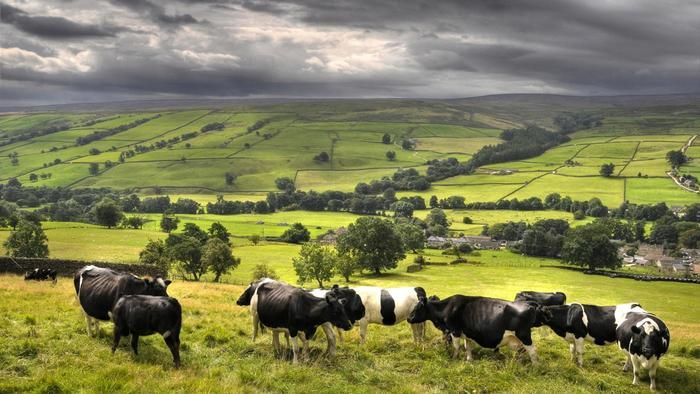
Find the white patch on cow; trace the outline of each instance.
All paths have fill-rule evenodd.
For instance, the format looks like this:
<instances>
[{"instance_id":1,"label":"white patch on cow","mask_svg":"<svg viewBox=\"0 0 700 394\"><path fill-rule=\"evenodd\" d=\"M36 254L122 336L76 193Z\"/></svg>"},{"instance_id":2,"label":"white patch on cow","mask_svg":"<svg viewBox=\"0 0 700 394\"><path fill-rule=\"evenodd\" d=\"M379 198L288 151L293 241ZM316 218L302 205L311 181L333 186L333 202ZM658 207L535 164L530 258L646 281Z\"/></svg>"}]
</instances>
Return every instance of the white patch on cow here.
<instances>
[{"instance_id":1,"label":"white patch on cow","mask_svg":"<svg viewBox=\"0 0 700 394\"><path fill-rule=\"evenodd\" d=\"M113 320L113 315L111 311L108 311L108 314L107 312L109 319L113 321L114 319Z\"/></svg>"},{"instance_id":2,"label":"white patch on cow","mask_svg":"<svg viewBox=\"0 0 700 394\"><path fill-rule=\"evenodd\" d=\"M169 330L168 330L162 334L162 336L164 339L169 337L171 335L171 331Z\"/></svg>"},{"instance_id":3,"label":"white patch on cow","mask_svg":"<svg viewBox=\"0 0 700 394\"><path fill-rule=\"evenodd\" d=\"M159 278L156 279L157 283L161 286L165 288L166 287L167 287L163 279L159 277Z\"/></svg>"},{"instance_id":4,"label":"white patch on cow","mask_svg":"<svg viewBox=\"0 0 700 394\"><path fill-rule=\"evenodd\" d=\"M583 305L579 303L573 303L569 305L577 305L581 307L582 311L582 320L585 327L588 328L588 323L589 321Z\"/></svg>"},{"instance_id":5,"label":"white patch on cow","mask_svg":"<svg viewBox=\"0 0 700 394\"><path fill-rule=\"evenodd\" d=\"M668 342L666 338L662 338L662 342L665 349L666 348L668 347Z\"/></svg>"},{"instance_id":6,"label":"white patch on cow","mask_svg":"<svg viewBox=\"0 0 700 394\"><path fill-rule=\"evenodd\" d=\"M250 307L250 311L252 320L253 328L252 340L255 341L259 329L262 325L259 320L259 317L257 311L257 306L258 300L257 291L260 285L270 282L276 282L275 280L268 278L263 278L260 282L256 288L252 297L251 298Z\"/></svg>"},{"instance_id":7,"label":"white patch on cow","mask_svg":"<svg viewBox=\"0 0 700 394\"><path fill-rule=\"evenodd\" d=\"M88 271L90 271L96 268L97 267L93 265L89 265L85 267L84 268L80 275L80 277L78 289L78 295L79 295L82 288L83 278L84 273Z\"/></svg>"},{"instance_id":8,"label":"white patch on cow","mask_svg":"<svg viewBox=\"0 0 700 394\"><path fill-rule=\"evenodd\" d=\"M309 293L316 297L321 298L325 298L325 297L328 292L328 290L320 289L316 289L309 291Z\"/></svg>"},{"instance_id":9,"label":"white patch on cow","mask_svg":"<svg viewBox=\"0 0 700 394\"><path fill-rule=\"evenodd\" d=\"M637 327L642 328L643 328L645 332L647 335L651 334L654 330L660 331L660 329L657 323L652 319L648 317L639 321L636 325Z\"/></svg>"},{"instance_id":10,"label":"white patch on cow","mask_svg":"<svg viewBox=\"0 0 700 394\"><path fill-rule=\"evenodd\" d=\"M638 303L627 303L623 304L616 305L614 314L615 318L615 325L616 327L620 325L626 319L628 314L632 312L639 313L647 313Z\"/></svg>"}]
</instances>

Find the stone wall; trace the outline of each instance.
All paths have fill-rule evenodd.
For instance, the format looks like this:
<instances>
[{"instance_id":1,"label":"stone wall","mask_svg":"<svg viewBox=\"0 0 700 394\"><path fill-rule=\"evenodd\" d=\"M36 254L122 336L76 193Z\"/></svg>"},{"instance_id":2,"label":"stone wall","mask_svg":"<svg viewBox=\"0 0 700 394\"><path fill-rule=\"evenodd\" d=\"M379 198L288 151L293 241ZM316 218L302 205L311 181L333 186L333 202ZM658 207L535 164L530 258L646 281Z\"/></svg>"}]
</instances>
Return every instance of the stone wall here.
<instances>
[{"instance_id":1,"label":"stone wall","mask_svg":"<svg viewBox=\"0 0 700 394\"><path fill-rule=\"evenodd\" d=\"M94 262L71 260L58 259L28 258L13 258L6 256L0 256L0 273L12 273L23 274L28 271L38 268L48 268L56 270L60 276L68 276L72 277L76 271L85 266L91 264L99 267L108 268L118 271L129 272L141 276L155 276L159 275L164 276L164 272L157 267L148 265L136 264L130 264L103 262Z\"/></svg>"}]
</instances>

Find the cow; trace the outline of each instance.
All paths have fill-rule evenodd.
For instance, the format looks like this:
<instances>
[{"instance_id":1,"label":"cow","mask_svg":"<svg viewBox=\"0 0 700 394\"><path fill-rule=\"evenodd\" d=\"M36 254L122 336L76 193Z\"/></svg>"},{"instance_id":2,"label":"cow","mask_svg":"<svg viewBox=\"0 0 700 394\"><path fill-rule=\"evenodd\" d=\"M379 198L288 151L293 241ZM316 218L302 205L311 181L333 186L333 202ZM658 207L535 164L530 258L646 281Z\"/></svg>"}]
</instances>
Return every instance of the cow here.
<instances>
[{"instance_id":1,"label":"cow","mask_svg":"<svg viewBox=\"0 0 700 394\"><path fill-rule=\"evenodd\" d=\"M32 280L41 281L48 280L50 277L54 285L57 281L57 271L49 268L35 268L34 270L25 272L24 280Z\"/></svg>"},{"instance_id":2,"label":"cow","mask_svg":"<svg viewBox=\"0 0 700 394\"><path fill-rule=\"evenodd\" d=\"M391 326L406 320L410 314L419 302L420 297L426 297L426 291L421 287L384 288L376 287L354 287L354 289L360 297L365 309L365 315L359 320L360 332L360 343L366 343L368 325L371 323ZM414 341L419 342L423 340L425 332L425 324L421 322L419 323L411 324Z\"/></svg>"},{"instance_id":3,"label":"cow","mask_svg":"<svg viewBox=\"0 0 700 394\"><path fill-rule=\"evenodd\" d=\"M633 368L633 384L638 384L641 368L647 368L650 379L650 387L652 391L656 390L656 373L661 358L668 350L670 342L670 333L664 322L653 314L645 312L633 311L626 314L624 318L619 323L616 330L617 341L620 348L626 354L627 358L623 371L628 371L631 364Z\"/></svg>"},{"instance_id":4,"label":"cow","mask_svg":"<svg viewBox=\"0 0 700 394\"><path fill-rule=\"evenodd\" d=\"M412 324L424 322L428 320L432 321L437 328L449 333L452 337L453 353L453 358L458 357L460 345L458 339L465 339L466 357L469 362L473 359L469 342L474 341L481 347L495 349L506 345L516 348L524 347L528 354L532 363L537 364L537 353L531 337L531 330L536 320L536 308L530 304L477 296L454 295L443 300L434 297L428 298L421 296L418 303L407 319Z\"/></svg>"},{"instance_id":5,"label":"cow","mask_svg":"<svg viewBox=\"0 0 700 394\"><path fill-rule=\"evenodd\" d=\"M252 341L254 342L257 336L258 330L262 330L265 328L260 325L257 313L257 306L252 304L256 293L258 286L263 283L271 282L282 283L270 278L262 278L252 282L249 285L239 297L236 302L237 305L242 306L250 306L251 317L253 326ZM256 302L257 298L255 298Z\"/></svg>"},{"instance_id":6,"label":"cow","mask_svg":"<svg viewBox=\"0 0 700 394\"><path fill-rule=\"evenodd\" d=\"M517 293L514 301L531 302L535 302L543 306L564 305L566 302L566 295L561 292L542 292L526 291L522 291Z\"/></svg>"},{"instance_id":7,"label":"cow","mask_svg":"<svg viewBox=\"0 0 700 394\"><path fill-rule=\"evenodd\" d=\"M172 354L175 367L180 368L180 357L179 353L180 343L179 338L182 320L182 309L177 299L165 296L135 295L126 295L119 298L110 314L114 325L114 335L112 353L114 353L119 344L121 336L131 336L131 346L135 354L138 355L139 337L151 335L157 333L162 336Z\"/></svg>"},{"instance_id":8,"label":"cow","mask_svg":"<svg viewBox=\"0 0 700 394\"><path fill-rule=\"evenodd\" d=\"M351 329L352 325L344 307L346 300L338 298L338 292L333 290L329 291L324 298L317 297L302 289L279 282L269 281L259 284L251 300L251 308L255 309L260 322L263 326L273 329L282 330L290 335L292 343L293 363L298 363L298 351L297 338L301 337L302 341L312 339L319 325L328 322L345 330Z\"/></svg>"},{"instance_id":9,"label":"cow","mask_svg":"<svg viewBox=\"0 0 700 394\"><path fill-rule=\"evenodd\" d=\"M152 278L140 278L132 274L119 272L104 268L89 265L80 269L74 276L74 285L77 298L86 318L88 335L92 336L99 334L99 321L110 321L109 314L121 295L139 295L137 294L160 296L167 296L167 288L172 281L160 277Z\"/></svg>"},{"instance_id":10,"label":"cow","mask_svg":"<svg viewBox=\"0 0 700 394\"><path fill-rule=\"evenodd\" d=\"M644 312L639 304L635 303L622 304L614 306L599 306L587 304L573 303L568 305L547 306L542 308L546 313L541 322L552 329L557 335L565 339L569 344L572 359L579 367L583 367L583 359L584 341L588 341L601 346L613 344L617 341L616 328L619 322L631 311Z\"/></svg>"}]
</instances>

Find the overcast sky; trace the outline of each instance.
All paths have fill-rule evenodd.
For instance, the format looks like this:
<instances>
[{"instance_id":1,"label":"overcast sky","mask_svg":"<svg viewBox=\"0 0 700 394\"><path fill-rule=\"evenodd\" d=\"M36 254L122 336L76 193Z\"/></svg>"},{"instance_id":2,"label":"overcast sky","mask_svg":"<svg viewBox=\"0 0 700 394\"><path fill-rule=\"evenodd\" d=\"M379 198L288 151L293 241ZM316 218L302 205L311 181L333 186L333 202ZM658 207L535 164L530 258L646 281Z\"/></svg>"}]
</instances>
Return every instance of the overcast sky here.
<instances>
[{"instance_id":1,"label":"overcast sky","mask_svg":"<svg viewBox=\"0 0 700 394\"><path fill-rule=\"evenodd\" d=\"M463 97L500 93L554 93L584 95L641 94L700 92L700 1L526 0L509 1L495 0L298 0L282 1L240 0L0 0L0 105L98 101L166 97Z\"/></svg>"}]
</instances>

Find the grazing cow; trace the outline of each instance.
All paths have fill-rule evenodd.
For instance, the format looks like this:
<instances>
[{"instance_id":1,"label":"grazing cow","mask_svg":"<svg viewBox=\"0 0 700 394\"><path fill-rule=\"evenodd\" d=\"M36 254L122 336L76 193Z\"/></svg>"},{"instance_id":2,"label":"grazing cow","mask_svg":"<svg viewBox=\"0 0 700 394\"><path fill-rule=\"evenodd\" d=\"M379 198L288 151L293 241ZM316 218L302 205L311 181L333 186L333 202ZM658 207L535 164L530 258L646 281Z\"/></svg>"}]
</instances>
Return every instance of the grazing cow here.
<instances>
[{"instance_id":1,"label":"grazing cow","mask_svg":"<svg viewBox=\"0 0 700 394\"><path fill-rule=\"evenodd\" d=\"M543 306L564 305L566 302L566 295L561 292L541 292L527 291L523 291L516 294L515 301L535 302Z\"/></svg>"},{"instance_id":2,"label":"grazing cow","mask_svg":"<svg viewBox=\"0 0 700 394\"><path fill-rule=\"evenodd\" d=\"M99 320L105 321L110 320L109 314L121 295L136 295L141 294L146 295L167 296L167 288L171 281L160 277L153 278L140 278L132 274L119 272L90 265L82 268L74 275L74 284L77 298L86 317L88 334L91 335L99 333Z\"/></svg>"},{"instance_id":3,"label":"grazing cow","mask_svg":"<svg viewBox=\"0 0 700 394\"><path fill-rule=\"evenodd\" d=\"M360 297L365 309L365 316L359 321L360 329L360 339L363 344L366 340L368 324L394 325L406 320L419 302L420 297L426 298L426 293L424 289L420 287L387 288L373 287L355 287L354 289ZM411 325L414 341L419 343L424 337L425 325L422 321Z\"/></svg>"},{"instance_id":4,"label":"grazing cow","mask_svg":"<svg viewBox=\"0 0 700 394\"><path fill-rule=\"evenodd\" d=\"M131 335L131 346L135 354L138 355L139 336L146 336L158 333L163 337L172 354L175 367L180 368L180 357L179 353L180 341L179 336L181 328L182 318L181 306L175 298L160 296L138 295L127 295L119 298L110 314L114 323L114 340L112 348L113 354L120 342L120 337Z\"/></svg>"},{"instance_id":5,"label":"grazing cow","mask_svg":"<svg viewBox=\"0 0 700 394\"><path fill-rule=\"evenodd\" d=\"M351 324L353 324L364 317L365 313L365 308L360 297L354 290L347 287L339 287L338 285L334 285L331 290L318 289L310 290L309 292L316 297L323 298L331 291L336 292L338 300L345 300L344 307ZM328 344L327 350L329 355L334 356L335 354L335 335L333 332L333 327L331 323L328 322L321 325L322 328L327 338ZM337 337L342 340L342 335L339 327L335 327L338 333Z\"/></svg>"},{"instance_id":6,"label":"grazing cow","mask_svg":"<svg viewBox=\"0 0 700 394\"><path fill-rule=\"evenodd\" d=\"M542 318L542 323L548 326L559 336L569 342L571 355L580 368L583 364L583 357L584 341L588 341L600 346L609 345L616 342L616 328L619 321L630 311L644 311L639 304L633 303L610 306L599 306L586 304L572 303L574 304L543 307L547 314Z\"/></svg>"},{"instance_id":7,"label":"grazing cow","mask_svg":"<svg viewBox=\"0 0 700 394\"><path fill-rule=\"evenodd\" d=\"M661 357L667 352L670 342L670 333L663 321L650 313L636 311L628 313L618 326L616 332L619 347L625 352L627 359L623 370L628 371L631 363L633 370L633 385L638 383L641 368L647 368L650 379L650 390L656 390L656 373Z\"/></svg>"},{"instance_id":8,"label":"grazing cow","mask_svg":"<svg viewBox=\"0 0 700 394\"><path fill-rule=\"evenodd\" d=\"M24 280L32 280L41 281L48 280L50 277L54 285L57 281L57 271L52 269L46 268L36 268L32 271L25 272Z\"/></svg>"},{"instance_id":9,"label":"grazing cow","mask_svg":"<svg viewBox=\"0 0 700 394\"><path fill-rule=\"evenodd\" d=\"M328 322L345 330L351 329L352 325L344 308L345 300L338 300L338 291L330 290L324 298L319 298L304 290L296 287L278 282L267 281L258 285L254 295L251 300L251 308L255 308L260 322L263 326L273 329L283 330L289 334L292 340L293 360L295 364L298 360L298 352L297 337L301 337L303 342L313 337L319 325Z\"/></svg>"},{"instance_id":10,"label":"grazing cow","mask_svg":"<svg viewBox=\"0 0 700 394\"><path fill-rule=\"evenodd\" d=\"M427 298L423 295L408 318L409 323L419 323L431 320L437 328L449 333L452 338L452 344L454 348L453 357L457 358L459 351L459 343L458 338L467 339L475 342L482 347L494 349L507 345L517 349L523 345L533 364L537 362L536 350L531 338L531 330L536 320L536 308L531 304L519 302L510 302L498 299L474 296L455 295L440 301L437 297ZM472 353L469 341L465 341L466 355L468 361L472 360Z\"/></svg>"}]
</instances>

